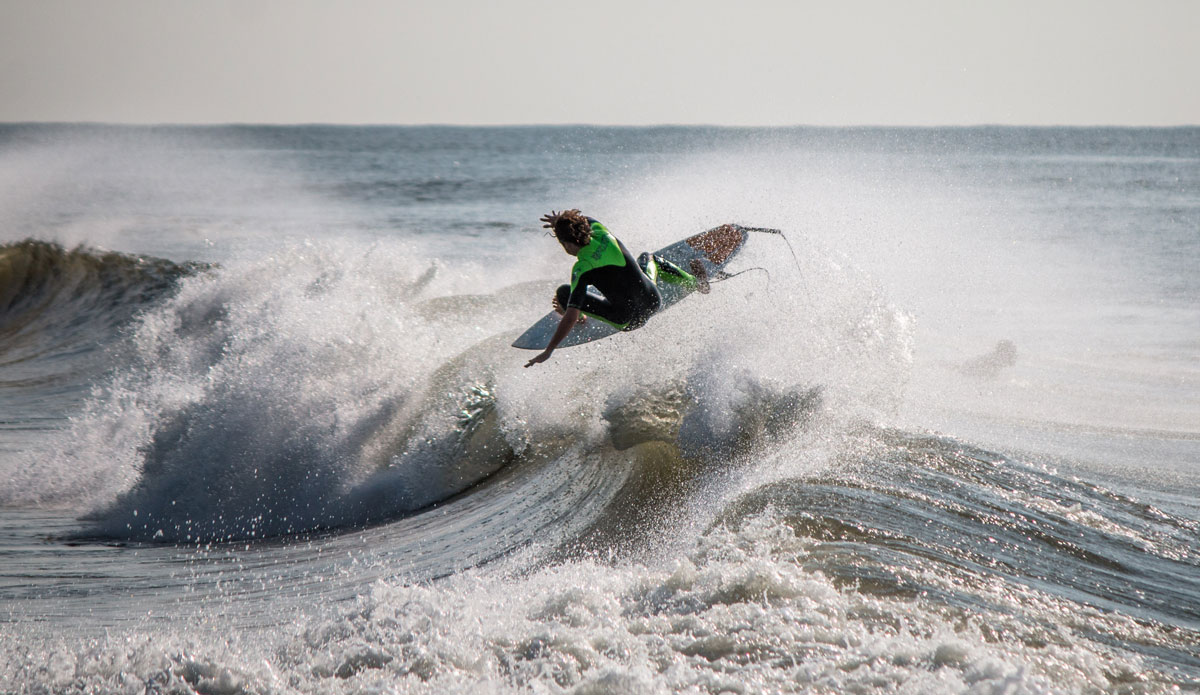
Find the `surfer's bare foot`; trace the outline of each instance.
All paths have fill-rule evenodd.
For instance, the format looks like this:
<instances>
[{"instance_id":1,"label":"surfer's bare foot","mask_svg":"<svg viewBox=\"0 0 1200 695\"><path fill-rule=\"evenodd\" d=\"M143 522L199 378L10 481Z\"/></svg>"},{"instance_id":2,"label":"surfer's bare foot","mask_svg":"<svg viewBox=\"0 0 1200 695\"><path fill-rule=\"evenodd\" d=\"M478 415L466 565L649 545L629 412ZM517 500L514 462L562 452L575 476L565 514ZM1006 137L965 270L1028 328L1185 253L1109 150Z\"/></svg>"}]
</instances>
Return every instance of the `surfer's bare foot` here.
<instances>
[{"instance_id":1,"label":"surfer's bare foot","mask_svg":"<svg viewBox=\"0 0 1200 695\"><path fill-rule=\"evenodd\" d=\"M552 299L553 310L561 316L565 313L565 309L562 306L557 296ZM575 323L581 325L587 321L587 315L580 313Z\"/></svg>"},{"instance_id":2,"label":"surfer's bare foot","mask_svg":"<svg viewBox=\"0 0 1200 695\"><path fill-rule=\"evenodd\" d=\"M697 290L704 295L710 292L710 285L707 272L701 260L695 258L690 261L690 268L691 274L697 279Z\"/></svg>"}]
</instances>

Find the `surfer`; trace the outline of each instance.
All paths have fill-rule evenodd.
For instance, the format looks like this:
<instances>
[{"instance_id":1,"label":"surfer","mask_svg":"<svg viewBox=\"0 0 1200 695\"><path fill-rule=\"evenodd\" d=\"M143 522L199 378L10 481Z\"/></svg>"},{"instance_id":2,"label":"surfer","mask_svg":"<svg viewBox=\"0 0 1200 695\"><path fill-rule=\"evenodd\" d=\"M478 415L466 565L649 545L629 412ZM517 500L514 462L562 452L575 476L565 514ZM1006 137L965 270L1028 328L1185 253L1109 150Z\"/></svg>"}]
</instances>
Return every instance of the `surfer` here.
<instances>
[{"instance_id":1,"label":"surfer","mask_svg":"<svg viewBox=\"0 0 1200 695\"><path fill-rule=\"evenodd\" d=\"M589 317L604 321L621 330L628 331L641 327L661 307L662 299L656 284L660 269L664 281L707 293L709 289L705 268L699 260L692 260L689 273L664 259L644 253L635 261L627 248L600 222L573 209L562 212L551 212L540 219L546 228L551 229L566 253L577 258L572 270L570 285L560 285L552 302L561 319L545 350L530 360L525 367L545 362L577 323Z\"/></svg>"}]
</instances>

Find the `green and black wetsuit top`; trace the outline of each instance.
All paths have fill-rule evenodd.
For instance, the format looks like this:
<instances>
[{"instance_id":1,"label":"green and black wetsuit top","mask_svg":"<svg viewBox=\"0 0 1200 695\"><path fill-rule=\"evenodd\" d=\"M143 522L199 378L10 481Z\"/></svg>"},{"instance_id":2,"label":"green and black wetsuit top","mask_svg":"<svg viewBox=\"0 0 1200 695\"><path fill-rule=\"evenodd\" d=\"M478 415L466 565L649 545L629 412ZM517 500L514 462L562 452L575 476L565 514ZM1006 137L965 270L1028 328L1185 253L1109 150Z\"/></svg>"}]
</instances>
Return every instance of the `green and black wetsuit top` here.
<instances>
[{"instance_id":1,"label":"green and black wetsuit top","mask_svg":"<svg viewBox=\"0 0 1200 695\"><path fill-rule=\"evenodd\" d=\"M661 306L662 298L654 282L640 267L624 244L611 234L604 225L592 218L588 218L592 232L591 241L580 250L572 270L571 285L559 287L559 302L565 306L577 308L584 313L603 320L625 331L641 326Z\"/></svg>"}]
</instances>

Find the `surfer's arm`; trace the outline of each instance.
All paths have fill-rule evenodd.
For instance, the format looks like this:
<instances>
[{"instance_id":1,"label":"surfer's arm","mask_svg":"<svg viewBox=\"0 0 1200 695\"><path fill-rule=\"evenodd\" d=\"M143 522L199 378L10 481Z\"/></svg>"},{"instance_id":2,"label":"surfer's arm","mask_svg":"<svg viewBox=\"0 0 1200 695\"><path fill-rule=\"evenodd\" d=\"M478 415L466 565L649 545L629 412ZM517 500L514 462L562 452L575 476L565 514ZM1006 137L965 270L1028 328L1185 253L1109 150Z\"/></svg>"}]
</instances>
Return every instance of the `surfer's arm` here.
<instances>
[{"instance_id":1,"label":"surfer's arm","mask_svg":"<svg viewBox=\"0 0 1200 695\"><path fill-rule=\"evenodd\" d=\"M580 309L573 307L568 307L562 316L554 334L545 350L530 360L525 366L526 368L546 361L557 347L568 335L574 326L580 315Z\"/></svg>"}]
</instances>

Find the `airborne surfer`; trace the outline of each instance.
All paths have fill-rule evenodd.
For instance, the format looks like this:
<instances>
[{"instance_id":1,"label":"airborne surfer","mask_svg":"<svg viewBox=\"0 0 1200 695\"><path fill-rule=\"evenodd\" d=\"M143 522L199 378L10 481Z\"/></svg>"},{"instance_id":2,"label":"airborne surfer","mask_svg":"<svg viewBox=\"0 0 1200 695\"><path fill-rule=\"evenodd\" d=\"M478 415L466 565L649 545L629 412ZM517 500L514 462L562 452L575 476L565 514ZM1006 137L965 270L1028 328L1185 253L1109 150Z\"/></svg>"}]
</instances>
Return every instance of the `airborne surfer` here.
<instances>
[{"instance_id":1,"label":"airborne surfer","mask_svg":"<svg viewBox=\"0 0 1200 695\"><path fill-rule=\"evenodd\" d=\"M660 270L664 281L707 293L709 289L706 271L700 260L692 259L689 273L662 258L644 252L636 262L627 248L601 222L583 215L577 208L561 212L551 212L540 219L552 232L566 253L577 258L572 270L570 285L559 286L551 304L562 317L545 350L530 360L525 367L545 362L577 323L589 317L606 322L624 332L641 327L662 305L662 298L656 285Z\"/></svg>"}]
</instances>

